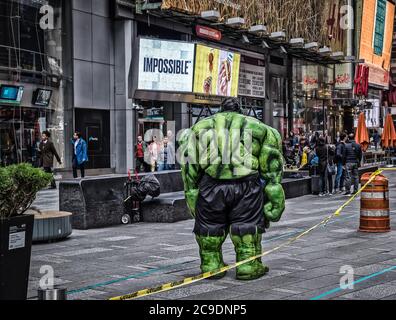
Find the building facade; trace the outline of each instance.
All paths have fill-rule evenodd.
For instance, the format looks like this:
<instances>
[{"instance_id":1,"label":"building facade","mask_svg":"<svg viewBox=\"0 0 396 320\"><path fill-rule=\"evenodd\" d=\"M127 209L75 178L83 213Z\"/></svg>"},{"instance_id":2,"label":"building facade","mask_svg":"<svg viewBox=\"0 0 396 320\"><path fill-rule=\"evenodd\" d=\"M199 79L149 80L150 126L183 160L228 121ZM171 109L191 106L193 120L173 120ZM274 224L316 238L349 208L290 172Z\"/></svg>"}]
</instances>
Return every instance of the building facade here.
<instances>
[{"instance_id":1,"label":"building facade","mask_svg":"<svg viewBox=\"0 0 396 320\"><path fill-rule=\"evenodd\" d=\"M62 158L64 158L64 141L63 128L64 122L62 66L62 26L63 14L61 1L54 0L43 3L39 1L11 1L5 0L0 2L0 144L0 164L4 166L24 162L28 162L38 165L37 148L43 130L50 130L52 138ZM40 28L40 10L43 5L50 5L52 9L51 20L43 24L44 28ZM46 28L48 23L52 24L49 29Z\"/></svg>"},{"instance_id":2,"label":"building facade","mask_svg":"<svg viewBox=\"0 0 396 320\"><path fill-rule=\"evenodd\" d=\"M388 86L379 84L390 71L391 30L394 18L394 3L383 0L348 0L312 1L308 7L299 0L285 8L280 0L253 1L250 7L243 6L244 1L189 1L187 7L178 1L86 0L16 1L6 0L1 2L2 26L0 30L0 80L5 97L0 99L0 133L2 165L24 161L37 163L36 151L41 131L48 129L62 157L63 169L71 169L73 148L70 140L75 131L80 131L88 143L89 168L105 172L124 173L135 166L134 147L137 135L142 135L149 142L167 135L174 140L181 129L189 128L202 118L218 112L221 101L228 96L238 97L246 113L278 129L285 139L290 132L328 131L334 138L338 132L353 130L360 100L368 100L381 110L381 94ZM372 68L369 95L359 100L353 93L354 72L358 59L363 59ZM314 19L295 19L310 12L315 12ZM380 125L372 111L373 125ZM344 8L353 8L353 16ZM263 10L266 5L277 10ZM346 56L355 58L348 64ZM375 30L370 39L368 30Z\"/></svg>"}]
</instances>

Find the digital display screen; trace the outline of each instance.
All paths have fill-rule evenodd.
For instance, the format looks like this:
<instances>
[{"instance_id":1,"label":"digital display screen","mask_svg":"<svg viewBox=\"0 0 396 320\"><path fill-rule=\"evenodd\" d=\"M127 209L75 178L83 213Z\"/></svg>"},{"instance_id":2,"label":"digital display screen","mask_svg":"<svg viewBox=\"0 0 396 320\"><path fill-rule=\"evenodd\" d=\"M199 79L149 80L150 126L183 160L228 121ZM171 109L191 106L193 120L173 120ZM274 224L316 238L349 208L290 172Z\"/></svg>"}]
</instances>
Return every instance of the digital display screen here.
<instances>
[{"instance_id":1,"label":"digital display screen","mask_svg":"<svg viewBox=\"0 0 396 320\"><path fill-rule=\"evenodd\" d=\"M238 97L239 72L241 58L240 54L213 48L202 45L197 45L196 52L195 72L194 83L194 93L221 96L225 96Z\"/></svg>"},{"instance_id":2,"label":"digital display screen","mask_svg":"<svg viewBox=\"0 0 396 320\"><path fill-rule=\"evenodd\" d=\"M42 89L37 89L34 93L33 95L32 104L38 106L45 106L45 107L49 105L52 94L52 90Z\"/></svg>"},{"instance_id":3,"label":"digital display screen","mask_svg":"<svg viewBox=\"0 0 396 320\"><path fill-rule=\"evenodd\" d=\"M17 104L21 102L23 94L24 87L20 86L1 85L0 90L0 103Z\"/></svg>"},{"instance_id":4,"label":"digital display screen","mask_svg":"<svg viewBox=\"0 0 396 320\"><path fill-rule=\"evenodd\" d=\"M139 72L138 89L142 90L159 91L184 92L192 92L192 85L194 70L194 59L195 45L190 43L171 41L166 41L154 39L140 39Z\"/></svg>"}]
</instances>

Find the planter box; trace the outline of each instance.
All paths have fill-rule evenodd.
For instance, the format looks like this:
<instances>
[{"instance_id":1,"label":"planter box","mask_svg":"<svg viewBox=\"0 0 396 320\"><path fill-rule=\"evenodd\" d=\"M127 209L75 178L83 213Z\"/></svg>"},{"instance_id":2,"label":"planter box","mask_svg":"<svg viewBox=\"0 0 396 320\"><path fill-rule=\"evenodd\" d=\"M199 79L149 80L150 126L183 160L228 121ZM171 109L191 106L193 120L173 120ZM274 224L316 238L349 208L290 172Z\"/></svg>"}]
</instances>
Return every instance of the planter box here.
<instances>
[{"instance_id":1,"label":"planter box","mask_svg":"<svg viewBox=\"0 0 396 320\"><path fill-rule=\"evenodd\" d=\"M34 219L34 215L24 215L5 219L0 219L0 300L26 300L27 296L31 252L33 229Z\"/></svg>"},{"instance_id":2,"label":"planter box","mask_svg":"<svg viewBox=\"0 0 396 320\"><path fill-rule=\"evenodd\" d=\"M34 217L33 239L33 243L44 242L48 242L62 240L68 237L72 234L72 230L71 219L72 213L66 212L48 211L41 214L35 214Z\"/></svg>"}]
</instances>

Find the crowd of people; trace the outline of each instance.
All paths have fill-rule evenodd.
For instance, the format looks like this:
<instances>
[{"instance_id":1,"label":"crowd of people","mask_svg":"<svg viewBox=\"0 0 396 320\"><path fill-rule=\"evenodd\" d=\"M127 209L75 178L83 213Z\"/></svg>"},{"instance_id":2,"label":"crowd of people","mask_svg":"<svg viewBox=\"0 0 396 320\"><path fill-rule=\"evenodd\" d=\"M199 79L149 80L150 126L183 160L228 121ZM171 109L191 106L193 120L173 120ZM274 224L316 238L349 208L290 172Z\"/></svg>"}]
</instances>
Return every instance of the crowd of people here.
<instances>
[{"instance_id":1,"label":"crowd of people","mask_svg":"<svg viewBox=\"0 0 396 320\"><path fill-rule=\"evenodd\" d=\"M320 191L319 196L332 195L339 193L344 193L344 195L350 195L358 191L359 185L359 178L358 169L361 164L363 153L360 145L356 143L354 134L341 133L337 134L336 141L333 142L327 131L323 131L323 135L317 132L297 135L291 132L288 139L284 141L283 149L285 160L287 165L296 167L302 170L308 170L312 176L318 176L320 181Z\"/></svg>"},{"instance_id":2,"label":"crowd of people","mask_svg":"<svg viewBox=\"0 0 396 320\"><path fill-rule=\"evenodd\" d=\"M150 143L146 143L141 135L137 137L137 142L135 146L136 170L138 173L143 172L151 172L173 170L175 169L175 148L173 144L170 140L169 136L165 136L162 140L159 139L155 136L153 136Z\"/></svg>"}]
</instances>

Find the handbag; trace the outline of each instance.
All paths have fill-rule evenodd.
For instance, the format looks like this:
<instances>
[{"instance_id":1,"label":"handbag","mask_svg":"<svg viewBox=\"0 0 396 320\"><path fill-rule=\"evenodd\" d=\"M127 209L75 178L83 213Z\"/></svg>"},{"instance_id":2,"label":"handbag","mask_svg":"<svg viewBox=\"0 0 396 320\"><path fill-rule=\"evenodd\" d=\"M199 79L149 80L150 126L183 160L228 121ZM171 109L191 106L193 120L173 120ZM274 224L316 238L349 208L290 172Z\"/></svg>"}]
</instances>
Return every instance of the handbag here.
<instances>
[{"instance_id":1,"label":"handbag","mask_svg":"<svg viewBox=\"0 0 396 320\"><path fill-rule=\"evenodd\" d=\"M327 170L328 174L334 176L332 175L336 175L336 166L333 161L333 164L330 164L328 160L327 166ZM327 146L327 161L329 158L329 146Z\"/></svg>"}]
</instances>

